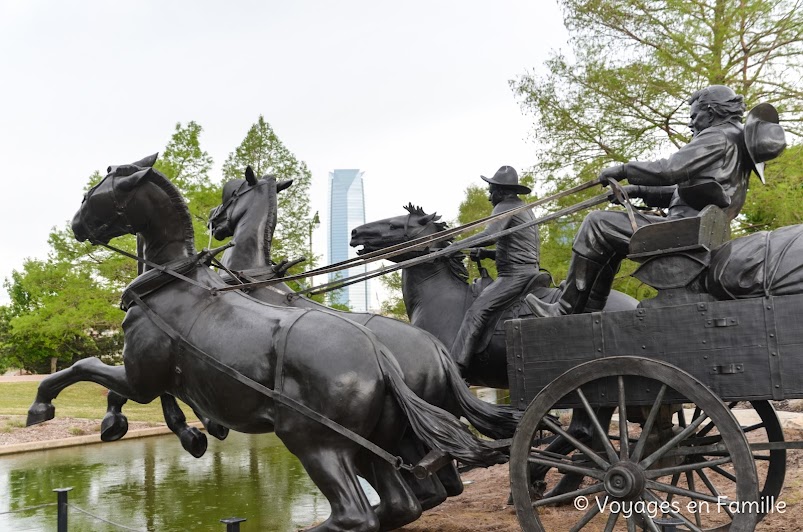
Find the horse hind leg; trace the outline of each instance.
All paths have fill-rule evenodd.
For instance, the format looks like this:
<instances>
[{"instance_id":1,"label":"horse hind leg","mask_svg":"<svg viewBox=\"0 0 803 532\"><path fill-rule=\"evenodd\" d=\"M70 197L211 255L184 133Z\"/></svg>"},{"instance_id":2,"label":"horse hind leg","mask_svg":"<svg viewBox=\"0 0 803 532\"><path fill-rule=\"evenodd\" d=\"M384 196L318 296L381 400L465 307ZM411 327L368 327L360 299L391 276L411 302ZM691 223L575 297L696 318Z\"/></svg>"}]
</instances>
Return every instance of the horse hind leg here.
<instances>
[{"instance_id":1,"label":"horse hind leg","mask_svg":"<svg viewBox=\"0 0 803 532\"><path fill-rule=\"evenodd\" d=\"M126 417L122 412L122 408L128 399L115 392L110 390L107 396L107 411L101 423L101 440L107 442L119 440L128 432L128 422Z\"/></svg>"},{"instance_id":2,"label":"horse hind leg","mask_svg":"<svg viewBox=\"0 0 803 532\"><path fill-rule=\"evenodd\" d=\"M61 391L67 387L78 382L85 381L94 382L116 392L120 395L134 400L141 403L149 403L159 394L151 392L144 392L134 387L129 381L124 366L108 366L96 358L88 358L80 360L71 366L45 378L39 384L36 397L28 412L27 426L29 426L53 419L56 410L51 401L56 398Z\"/></svg>"},{"instance_id":3,"label":"horse hind leg","mask_svg":"<svg viewBox=\"0 0 803 532\"><path fill-rule=\"evenodd\" d=\"M366 451L362 453L360 464L360 470L376 491L380 498L380 503L375 509L380 525L379 530L395 530L418 519L423 511L422 505L410 485L395 467L384 460ZM435 484L441 484L437 479L433 479Z\"/></svg>"}]
</instances>

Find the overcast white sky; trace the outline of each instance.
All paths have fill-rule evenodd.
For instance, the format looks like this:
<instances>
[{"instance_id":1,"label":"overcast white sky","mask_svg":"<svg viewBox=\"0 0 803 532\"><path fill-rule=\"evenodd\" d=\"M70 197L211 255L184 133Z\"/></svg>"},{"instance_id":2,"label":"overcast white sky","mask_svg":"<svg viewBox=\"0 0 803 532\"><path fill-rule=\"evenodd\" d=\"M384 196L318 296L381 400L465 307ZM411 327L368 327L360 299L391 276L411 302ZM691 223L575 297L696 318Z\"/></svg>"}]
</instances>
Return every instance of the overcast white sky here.
<instances>
[{"instance_id":1,"label":"overcast white sky","mask_svg":"<svg viewBox=\"0 0 803 532\"><path fill-rule=\"evenodd\" d=\"M315 235L315 252L324 255L328 172L336 168L364 169L367 220L402 214L402 205L410 201L454 219L465 187L507 163L521 170L533 164L534 144L528 139L533 119L523 115L507 81L541 66L549 51L565 45L566 35L555 0L505 1L277 1L223 2L201 1L56 1L0 0L0 139L3 228L0 259L0 279L4 279L28 257L46 257L48 231L70 219L79 206L88 175L109 165L130 162L164 148L176 123L194 120L203 126L202 146L215 160L215 174L261 113L285 144L313 172L312 209L319 210L324 224ZM8 299L0 289L0 304Z\"/></svg>"}]
</instances>

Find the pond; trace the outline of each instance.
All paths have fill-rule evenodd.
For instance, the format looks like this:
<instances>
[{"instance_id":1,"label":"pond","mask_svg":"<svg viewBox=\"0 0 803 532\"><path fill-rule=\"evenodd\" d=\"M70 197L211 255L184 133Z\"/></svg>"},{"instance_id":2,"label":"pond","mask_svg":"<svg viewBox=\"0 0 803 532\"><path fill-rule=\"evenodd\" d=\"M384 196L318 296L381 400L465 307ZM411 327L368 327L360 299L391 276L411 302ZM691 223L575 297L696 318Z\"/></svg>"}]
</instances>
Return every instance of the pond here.
<instances>
[{"instance_id":1,"label":"pond","mask_svg":"<svg viewBox=\"0 0 803 532\"><path fill-rule=\"evenodd\" d=\"M328 516L330 506L308 477L300 464L275 435L247 435L232 432L224 443L210 438L209 448L202 458L196 459L187 454L173 435L20 454L0 458L0 523L0 530L56 530L56 506L16 513L2 513L56 501L55 487L74 487L69 496L70 503L110 521L138 530L176 531L181 530L226 530L220 519L233 516L247 518L241 529L280 531L300 529ZM112 526L70 509L70 530L117 530Z\"/></svg>"},{"instance_id":2,"label":"pond","mask_svg":"<svg viewBox=\"0 0 803 532\"><path fill-rule=\"evenodd\" d=\"M20 512L16 510L57 501L54 488L71 487L69 502L104 519L138 530L176 531L195 530L224 531L226 526L219 519L235 516L248 519L242 526L243 530L287 531L303 528L328 517L330 509L326 499L311 481L301 465L274 434L248 435L232 432L223 443L210 437L208 451L199 460L187 454L173 435L128 440L107 444L96 444L0 457L0 530L56 530L56 505ZM70 530L121 530L71 508L69 514ZM508 403L507 390L480 389L472 391L486 402ZM375 504L379 499L367 483L363 483L370 501Z\"/></svg>"}]
</instances>

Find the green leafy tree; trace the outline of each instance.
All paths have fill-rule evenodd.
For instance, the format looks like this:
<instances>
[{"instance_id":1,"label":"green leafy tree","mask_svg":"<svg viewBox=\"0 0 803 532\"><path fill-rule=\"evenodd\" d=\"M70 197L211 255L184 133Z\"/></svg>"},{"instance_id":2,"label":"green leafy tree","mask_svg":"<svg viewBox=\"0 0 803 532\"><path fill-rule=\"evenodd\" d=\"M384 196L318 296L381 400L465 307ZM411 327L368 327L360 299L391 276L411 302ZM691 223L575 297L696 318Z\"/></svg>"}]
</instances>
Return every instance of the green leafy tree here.
<instances>
[{"instance_id":1,"label":"green leafy tree","mask_svg":"<svg viewBox=\"0 0 803 532\"><path fill-rule=\"evenodd\" d=\"M381 315L390 317L405 321L409 321L406 308L402 294L402 275L399 271L381 276L378 279L388 292L386 299L381 303L379 311Z\"/></svg>"},{"instance_id":2,"label":"green leafy tree","mask_svg":"<svg viewBox=\"0 0 803 532\"><path fill-rule=\"evenodd\" d=\"M0 365L15 365L42 372L55 360L62 366L82 357L99 356L109 360L119 357L122 344L121 322L123 314L118 307L120 292L137 274L137 263L131 259L87 242L76 242L69 226L53 229L49 237L50 250L48 260L27 260L20 271L14 271L5 284L12 304L0 308ZM194 121L184 126L178 124L156 167L175 183L187 199L195 227L196 240L202 241L206 233L206 222L209 210L220 202L220 187L211 181L209 176L212 160L200 147L199 137L202 130ZM135 236L127 235L114 240L114 245L132 253L136 252ZM103 176L96 171L88 180L87 189L98 183Z\"/></svg>"},{"instance_id":3,"label":"green leafy tree","mask_svg":"<svg viewBox=\"0 0 803 532\"><path fill-rule=\"evenodd\" d=\"M725 84L745 96L748 108L760 102L772 102L781 113L783 126L793 135L803 134L803 91L799 83L803 50L803 11L799 0L559 0L570 37L570 53L553 52L545 64L545 74L528 73L510 82L524 110L534 116L534 137L537 147L537 162L533 168L539 192L549 194L596 177L601 168L615 162L654 158L680 147L689 141L687 98L696 90L711 84ZM569 236L582 215L551 224L542 230L545 265L553 258L568 257ZM635 294L626 264L614 286ZM585 194L567 198L553 205L554 210L600 192L592 189ZM747 220L759 217L750 210L763 202L749 203L743 211Z\"/></svg>"},{"instance_id":4,"label":"green leafy tree","mask_svg":"<svg viewBox=\"0 0 803 532\"><path fill-rule=\"evenodd\" d=\"M228 157L223 166L224 180L243 179L245 167L250 165L258 176L273 174L278 179L294 179L293 186L278 195L278 221L272 248L272 260L277 261L284 258L292 260L308 254L308 246L309 232L314 220L310 217L309 192L311 173L304 162L297 159L283 144L270 125L261 115L257 122L252 125L241 144ZM290 271L294 272L303 270L303 265L298 265Z\"/></svg>"},{"instance_id":5,"label":"green leafy tree","mask_svg":"<svg viewBox=\"0 0 803 532\"><path fill-rule=\"evenodd\" d=\"M202 127L193 120L184 125L177 123L173 134L164 151L160 156L154 167L165 175L170 181L176 185L186 200L192 218L195 237L196 247L207 247L210 241L207 224L210 210L221 203L222 185L211 179L210 174L213 163L211 156L201 148L200 141Z\"/></svg>"},{"instance_id":6,"label":"green leafy tree","mask_svg":"<svg viewBox=\"0 0 803 532\"><path fill-rule=\"evenodd\" d=\"M87 269L74 269L68 262L28 260L24 263L22 271L14 271L5 284L12 301L7 310L6 354L17 365L33 371L43 371L50 367L53 359L63 366L68 365L76 359L91 356L111 358L118 354L122 346L122 336L119 325L124 315L118 307L118 291L100 286Z\"/></svg>"},{"instance_id":7,"label":"green leafy tree","mask_svg":"<svg viewBox=\"0 0 803 532\"><path fill-rule=\"evenodd\" d=\"M789 148L777 159L768 164L765 170L766 186L758 185L752 188L746 199L746 203L742 211L744 218L743 230L747 232L762 230L771 230L783 226L803 223L803 212L800 208L803 204L803 145L798 144Z\"/></svg>"}]
</instances>

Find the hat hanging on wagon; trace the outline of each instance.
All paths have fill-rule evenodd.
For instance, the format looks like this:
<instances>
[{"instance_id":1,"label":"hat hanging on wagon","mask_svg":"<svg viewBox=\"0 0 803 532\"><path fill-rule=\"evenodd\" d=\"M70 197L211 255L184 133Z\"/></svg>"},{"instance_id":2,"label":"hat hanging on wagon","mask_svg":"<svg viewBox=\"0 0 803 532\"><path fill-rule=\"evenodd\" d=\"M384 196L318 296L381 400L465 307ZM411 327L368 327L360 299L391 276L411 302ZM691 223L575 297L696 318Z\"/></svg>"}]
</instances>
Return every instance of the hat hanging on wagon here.
<instances>
[{"instance_id":1,"label":"hat hanging on wagon","mask_svg":"<svg viewBox=\"0 0 803 532\"><path fill-rule=\"evenodd\" d=\"M531 188L519 184L518 174L514 168L510 166L501 166L491 179L484 176L480 176L485 182L513 190L518 194L528 194L531 192Z\"/></svg>"},{"instance_id":2,"label":"hat hanging on wagon","mask_svg":"<svg viewBox=\"0 0 803 532\"><path fill-rule=\"evenodd\" d=\"M748 113L744 128L744 137L748 153L754 165L755 170L762 183L765 183L764 172L764 163L779 156L786 146L784 130L779 124L779 116L777 110L770 103L761 103L756 106Z\"/></svg>"}]
</instances>

